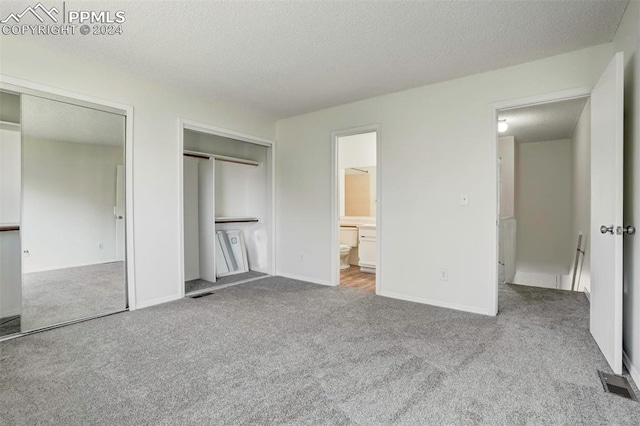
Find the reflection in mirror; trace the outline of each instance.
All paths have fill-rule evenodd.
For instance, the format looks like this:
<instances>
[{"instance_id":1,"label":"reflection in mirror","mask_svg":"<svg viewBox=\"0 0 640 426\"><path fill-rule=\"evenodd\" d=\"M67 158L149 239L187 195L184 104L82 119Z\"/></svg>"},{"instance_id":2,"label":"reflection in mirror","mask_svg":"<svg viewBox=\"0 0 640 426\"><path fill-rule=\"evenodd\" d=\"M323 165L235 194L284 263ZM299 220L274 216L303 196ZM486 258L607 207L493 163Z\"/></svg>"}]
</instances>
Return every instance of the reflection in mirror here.
<instances>
[{"instance_id":1,"label":"reflection in mirror","mask_svg":"<svg viewBox=\"0 0 640 426\"><path fill-rule=\"evenodd\" d=\"M21 190L20 177L20 95L4 92L0 92L0 338L9 335L20 332L22 307L21 297L20 214L20 194Z\"/></svg>"},{"instance_id":2,"label":"reflection in mirror","mask_svg":"<svg viewBox=\"0 0 640 426\"><path fill-rule=\"evenodd\" d=\"M22 253L22 331L28 331L80 319L123 310L126 306L124 198L124 162L125 118L120 115L28 95L22 95L22 219L21 223Z\"/></svg>"}]
</instances>

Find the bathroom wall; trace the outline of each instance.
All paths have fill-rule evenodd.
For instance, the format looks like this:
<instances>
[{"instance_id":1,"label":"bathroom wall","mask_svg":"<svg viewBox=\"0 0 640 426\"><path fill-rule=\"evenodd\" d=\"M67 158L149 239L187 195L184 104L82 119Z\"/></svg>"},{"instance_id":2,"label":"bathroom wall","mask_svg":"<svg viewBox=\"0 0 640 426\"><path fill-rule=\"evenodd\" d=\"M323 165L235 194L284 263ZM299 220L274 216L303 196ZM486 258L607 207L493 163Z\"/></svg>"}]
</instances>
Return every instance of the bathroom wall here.
<instances>
[{"instance_id":1,"label":"bathroom wall","mask_svg":"<svg viewBox=\"0 0 640 426\"><path fill-rule=\"evenodd\" d=\"M374 132L345 136L339 138L338 147L338 156L339 168L356 167L373 167L377 165L376 152L376 132Z\"/></svg>"},{"instance_id":2,"label":"bathroom wall","mask_svg":"<svg viewBox=\"0 0 640 426\"><path fill-rule=\"evenodd\" d=\"M350 216L361 217L367 216L372 217L376 217L376 200L377 196L376 175L377 152L376 145L376 132L372 132L341 137L340 136L338 144L338 158L339 178L338 180L340 217ZM368 171L369 181L368 194L363 194L362 198L368 199L369 207L369 214L348 214L346 210L345 201L346 194L345 183L345 177L347 168L355 168ZM364 180L359 173L354 173L358 176L353 180Z\"/></svg>"},{"instance_id":3,"label":"bathroom wall","mask_svg":"<svg viewBox=\"0 0 640 426\"><path fill-rule=\"evenodd\" d=\"M345 194L344 192L345 212L345 216L370 216L370 178L367 172L348 173L351 169L346 169L345 178Z\"/></svg>"}]
</instances>

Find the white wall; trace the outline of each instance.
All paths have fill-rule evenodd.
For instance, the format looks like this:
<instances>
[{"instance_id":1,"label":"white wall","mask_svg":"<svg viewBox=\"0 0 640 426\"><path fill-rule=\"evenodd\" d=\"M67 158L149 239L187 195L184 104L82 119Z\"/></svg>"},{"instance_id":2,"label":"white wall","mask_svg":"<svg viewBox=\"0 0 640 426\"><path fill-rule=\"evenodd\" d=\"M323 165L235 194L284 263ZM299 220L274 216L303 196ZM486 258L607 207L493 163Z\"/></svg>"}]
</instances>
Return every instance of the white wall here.
<instances>
[{"instance_id":1,"label":"white wall","mask_svg":"<svg viewBox=\"0 0 640 426\"><path fill-rule=\"evenodd\" d=\"M579 234L583 233L583 249L586 253L582 258L582 263L578 270L579 275L578 290L590 289L590 226L591 174L590 157L591 131L590 100L588 100L578 121L571 139L572 157L572 213L573 223L571 239L574 251Z\"/></svg>"},{"instance_id":2,"label":"white wall","mask_svg":"<svg viewBox=\"0 0 640 426\"><path fill-rule=\"evenodd\" d=\"M1 54L0 73L7 75L134 106L133 135L134 152L133 164L134 202L136 303L143 306L179 298L182 281L180 274L180 235L179 168L183 156L178 151L178 118L180 117L267 138L274 139L274 119L207 98L177 90L169 86L133 76L119 70L92 63L31 44L18 37L0 37Z\"/></svg>"},{"instance_id":3,"label":"white wall","mask_svg":"<svg viewBox=\"0 0 640 426\"><path fill-rule=\"evenodd\" d=\"M515 197L517 216L517 258L518 270L533 272L546 272L558 274L568 274L575 253L572 237L571 166L571 139L525 143L519 143L519 154L516 160L516 182Z\"/></svg>"},{"instance_id":4,"label":"white wall","mask_svg":"<svg viewBox=\"0 0 640 426\"><path fill-rule=\"evenodd\" d=\"M124 152L122 147L25 138L23 140L23 176L22 249L30 254L23 256L23 273L115 261L116 256L116 228L114 214L116 195L116 167L123 164Z\"/></svg>"},{"instance_id":5,"label":"white wall","mask_svg":"<svg viewBox=\"0 0 640 426\"><path fill-rule=\"evenodd\" d=\"M507 137L499 137L498 142L499 156L501 160L500 175L501 184L500 205L500 217L504 218L515 216L515 168L516 142L513 136Z\"/></svg>"},{"instance_id":6,"label":"white wall","mask_svg":"<svg viewBox=\"0 0 640 426\"><path fill-rule=\"evenodd\" d=\"M381 294L489 314L494 314L496 271L496 142L491 105L495 102L584 86L592 87L610 57L610 46L603 45L512 67L370 99L279 121L277 125L277 268L279 272L306 277L318 282L331 282L331 166L331 131L377 123L381 129L378 139L382 151L378 159L378 178L383 186L377 209L382 223L377 237L381 240ZM459 203L461 193L469 193L470 205L462 207ZM440 268L449 269L448 282L439 281Z\"/></svg>"},{"instance_id":7,"label":"white wall","mask_svg":"<svg viewBox=\"0 0 640 426\"><path fill-rule=\"evenodd\" d=\"M640 230L640 3L636 1L631 1L628 6L612 45L612 52L625 51L625 125L624 129L625 147L625 170L624 191L625 208L624 217L625 225L631 224ZM625 237L624 250L625 254L624 269L624 281L623 304L624 322L623 330L624 350L627 357L627 363L635 382L640 384L640 238L637 234L632 237Z\"/></svg>"}]
</instances>

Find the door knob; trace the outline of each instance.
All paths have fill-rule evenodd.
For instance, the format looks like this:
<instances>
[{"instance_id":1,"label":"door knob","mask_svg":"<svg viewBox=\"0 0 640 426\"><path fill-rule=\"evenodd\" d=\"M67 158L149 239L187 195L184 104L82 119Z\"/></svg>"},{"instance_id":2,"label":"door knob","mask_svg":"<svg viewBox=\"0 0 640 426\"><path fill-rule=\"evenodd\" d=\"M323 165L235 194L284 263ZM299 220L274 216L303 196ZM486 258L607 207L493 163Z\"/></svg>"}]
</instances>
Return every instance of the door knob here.
<instances>
[{"instance_id":1,"label":"door knob","mask_svg":"<svg viewBox=\"0 0 640 426\"><path fill-rule=\"evenodd\" d=\"M613 235L614 233L614 227L613 225L609 226L602 225L600 228L600 232L603 234L605 234L609 233Z\"/></svg>"},{"instance_id":2,"label":"door knob","mask_svg":"<svg viewBox=\"0 0 640 426\"><path fill-rule=\"evenodd\" d=\"M123 219L123 216L118 216L115 218L119 219Z\"/></svg>"},{"instance_id":3,"label":"door knob","mask_svg":"<svg viewBox=\"0 0 640 426\"><path fill-rule=\"evenodd\" d=\"M632 235L636 232L635 227L631 226L628 226L624 227L620 226L619 228L618 226L617 232L620 236L621 235L626 233L628 235Z\"/></svg>"}]
</instances>

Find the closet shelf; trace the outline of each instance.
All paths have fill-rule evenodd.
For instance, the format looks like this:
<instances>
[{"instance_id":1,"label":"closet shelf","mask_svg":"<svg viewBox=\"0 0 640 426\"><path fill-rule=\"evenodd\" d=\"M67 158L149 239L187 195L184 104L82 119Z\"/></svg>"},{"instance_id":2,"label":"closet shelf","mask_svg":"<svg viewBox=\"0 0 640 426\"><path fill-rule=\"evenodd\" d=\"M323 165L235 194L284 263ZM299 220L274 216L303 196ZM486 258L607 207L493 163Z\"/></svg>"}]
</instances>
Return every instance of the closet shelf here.
<instances>
[{"instance_id":1,"label":"closet shelf","mask_svg":"<svg viewBox=\"0 0 640 426\"><path fill-rule=\"evenodd\" d=\"M253 217L216 217L215 219L215 223L244 223L259 222L259 218Z\"/></svg>"},{"instance_id":2,"label":"closet shelf","mask_svg":"<svg viewBox=\"0 0 640 426\"><path fill-rule=\"evenodd\" d=\"M210 159L212 158L219 161L234 163L253 166L257 167L261 164L256 161L233 157L219 155L195 151L188 150L184 150L183 153L184 156L193 157L203 159Z\"/></svg>"}]
</instances>

